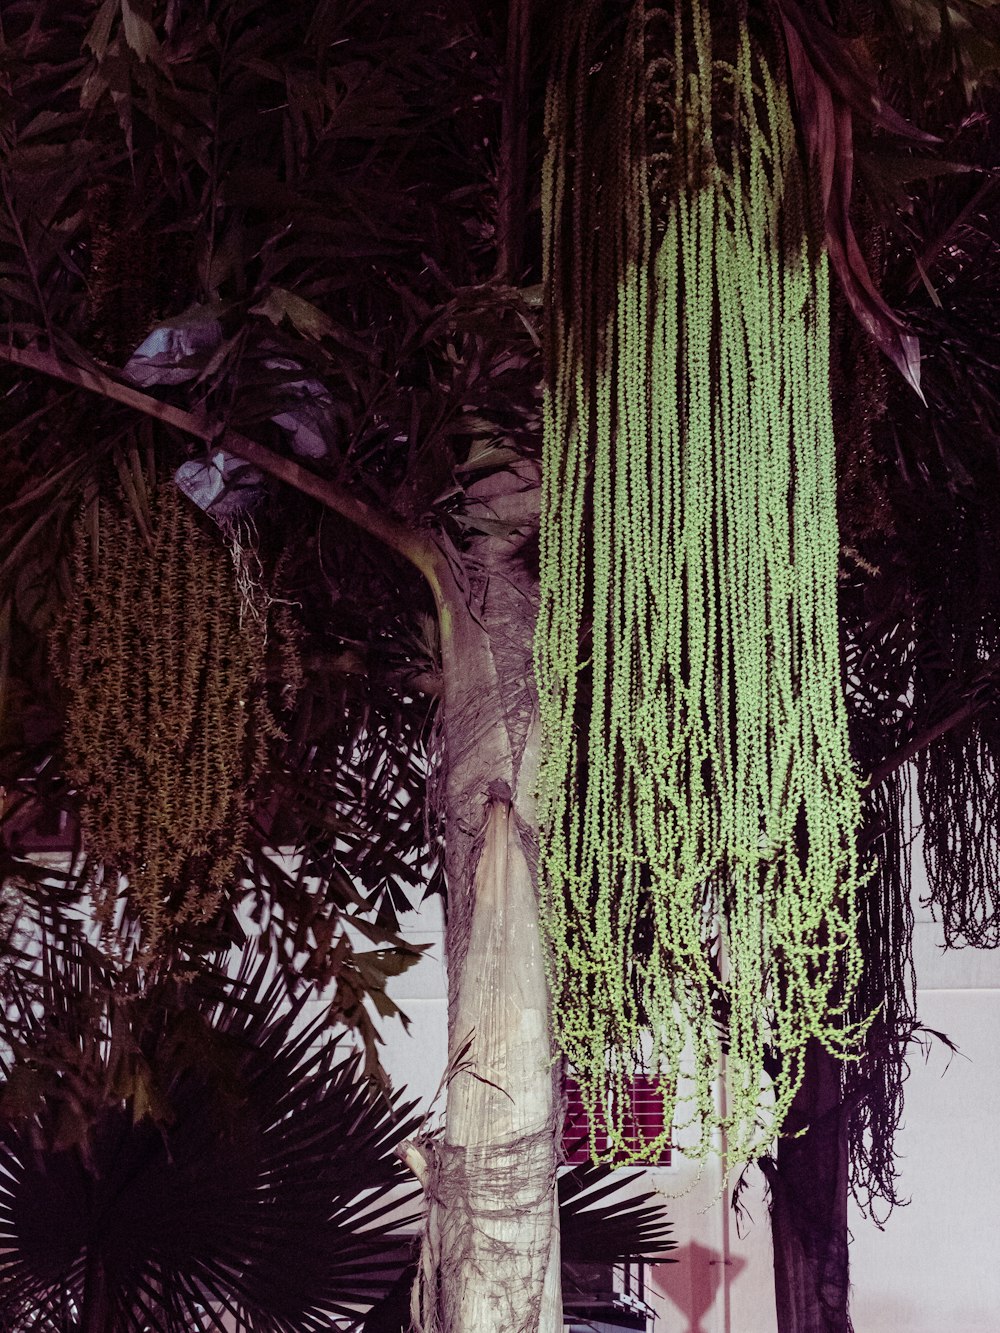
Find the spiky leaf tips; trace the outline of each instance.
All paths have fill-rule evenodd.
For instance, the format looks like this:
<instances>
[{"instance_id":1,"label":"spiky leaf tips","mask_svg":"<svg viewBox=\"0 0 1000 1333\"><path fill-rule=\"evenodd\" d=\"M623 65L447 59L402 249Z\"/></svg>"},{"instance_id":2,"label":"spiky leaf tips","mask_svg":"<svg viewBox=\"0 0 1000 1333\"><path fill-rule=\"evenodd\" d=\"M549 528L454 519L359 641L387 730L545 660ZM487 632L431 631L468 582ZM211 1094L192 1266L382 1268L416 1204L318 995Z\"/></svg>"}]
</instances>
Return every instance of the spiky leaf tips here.
<instances>
[{"instance_id":1,"label":"spiky leaf tips","mask_svg":"<svg viewBox=\"0 0 1000 1333\"><path fill-rule=\"evenodd\" d=\"M23 988L40 1002L4 1016L3 1037L14 1037L22 1053L0 1076L0 1328L21 1333L182 1333L229 1328L245 1333L317 1333L358 1328L364 1310L383 1297L410 1260L417 1186L394 1153L395 1144L418 1127L411 1102L377 1094L360 1078L359 1059L324 1029L324 1017L303 1023L309 990L290 1006L282 984L252 945L243 954L236 977L207 972L185 990L170 975L152 994L123 1010L80 937L65 931L41 939L41 957L20 968ZM77 1114L81 1097L89 1103L84 1125ZM118 1026L121 1040L106 1039Z\"/></svg>"},{"instance_id":2,"label":"spiky leaf tips","mask_svg":"<svg viewBox=\"0 0 1000 1333\"><path fill-rule=\"evenodd\" d=\"M612 1111L638 1064L657 1070L667 1102L666 1130L646 1151L659 1153L677 1111L705 1155L718 1122L712 1087L722 1054L712 1006L723 995L729 1014L727 1157L735 1163L761 1150L780 1126L802 1077L804 1049L812 1036L842 1055L858 1035L843 1015L860 973L854 909L859 786L849 756L838 647L834 445L830 406L827 268L773 37L704 0L679 0L671 12L634 3L615 38L612 8L593 1L573 11L547 98L548 153L543 181L547 353L537 670L545 743L540 782L545 834L541 861L559 1037L598 1122L611 1099L609 1154L630 1154Z\"/></svg>"},{"instance_id":3,"label":"spiky leaf tips","mask_svg":"<svg viewBox=\"0 0 1000 1333\"><path fill-rule=\"evenodd\" d=\"M119 876L127 876L129 897L153 948L166 921L176 924L210 918L242 855L252 786L262 769L268 736L277 734L263 688L264 627L239 593L233 563L221 540L200 528L194 510L170 482L152 487L146 518L120 495L96 501L97 512L78 524L73 562L73 591L54 637L54 664L68 694L65 743L68 775L78 790L85 847L107 883L108 909L117 895Z\"/></svg>"}]
</instances>

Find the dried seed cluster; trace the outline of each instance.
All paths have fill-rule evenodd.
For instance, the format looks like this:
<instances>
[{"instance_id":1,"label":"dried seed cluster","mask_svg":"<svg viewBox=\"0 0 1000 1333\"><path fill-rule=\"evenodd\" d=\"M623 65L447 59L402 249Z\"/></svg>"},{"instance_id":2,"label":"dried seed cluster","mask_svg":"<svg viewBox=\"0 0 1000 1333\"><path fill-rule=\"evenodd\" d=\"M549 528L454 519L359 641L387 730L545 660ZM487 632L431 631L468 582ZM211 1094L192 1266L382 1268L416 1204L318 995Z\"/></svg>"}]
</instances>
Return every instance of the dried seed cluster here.
<instances>
[{"instance_id":1,"label":"dried seed cluster","mask_svg":"<svg viewBox=\"0 0 1000 1333\"><path fill-rule=\"evenodd\" d=\"M122 496L99 499L96 525L81 518L74 537L73 592L54 636L54 666L68 693L65 739L67 772L79 792L84 846L117 891L119 875L127 878L129 898L153 946L165 925L208 919L237 870L244 849L251 793L265 761L268 738L278 734L263 685L265 625L259 618L242 614L233 561L220 540L200 527L193 509L169 481L153 487L145 535Z\"/></svg>"}]
</instances>

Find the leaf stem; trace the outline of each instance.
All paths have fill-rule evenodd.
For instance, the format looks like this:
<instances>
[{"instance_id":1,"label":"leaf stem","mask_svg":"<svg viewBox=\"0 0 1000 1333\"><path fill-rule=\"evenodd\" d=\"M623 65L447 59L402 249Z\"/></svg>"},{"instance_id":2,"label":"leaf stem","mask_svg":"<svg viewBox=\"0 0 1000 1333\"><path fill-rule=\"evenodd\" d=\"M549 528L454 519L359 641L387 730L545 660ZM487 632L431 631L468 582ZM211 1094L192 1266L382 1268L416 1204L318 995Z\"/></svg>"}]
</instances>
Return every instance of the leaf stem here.
<instances>
[{"instance_id":1,"label":"leaf stem","mask_svg":"<svg viewBox=\"0 0 1000 1333\"><path fill-rule=\"evenodd\" d=\"M404 557L426 577L436 595L440 592L443 554L429 534L419 533L391 515L381 513L333 481L313 473L294 460L281 455L229 427L221 427L206 417L161 401L98 370L68 364L50 353L34 348L17 348L11 345L0 345L0 359L78 386L122 404L235 455L316 500Z\"/></svg>"},{"instance_id":2,"label":"leaf stem","mask_svg":"<svg viewBox=\"0 0 1000 1333\"><path fill-rule=\"evenodd\" d=\"M527 129L528 67L530 28L529 0L509 0L507 17L506 74L502 111L497 190L497 242L496 277L501 283L518 284L523 242L523 219L527 146Z\"/></svg>"},{"instance_id":3,"label":"leaf stem","mask_svg":"<svg viewBox=\"0 0 1000 1333\"><path fill-rule=\"evenodd\" d=\"M869 785L875 787L879 785L894 772L927 747L974 716L982 706L974 700L969 700L942 720L915 737L873 769L869 779Z\"/></svg>"},{"instance_id":4,"label":"leaf stem","mask_svg":"<svg viewBox=\"0 0 1000 1333\"><path fill-rule=\"evenodd\" d=\"M55 345L54 332L49 311L41 285L36 262L27 243L17 210L9 189L6 174L0 177L4 205L22 253L50 345Z\"/></svg>"}]
</instances>

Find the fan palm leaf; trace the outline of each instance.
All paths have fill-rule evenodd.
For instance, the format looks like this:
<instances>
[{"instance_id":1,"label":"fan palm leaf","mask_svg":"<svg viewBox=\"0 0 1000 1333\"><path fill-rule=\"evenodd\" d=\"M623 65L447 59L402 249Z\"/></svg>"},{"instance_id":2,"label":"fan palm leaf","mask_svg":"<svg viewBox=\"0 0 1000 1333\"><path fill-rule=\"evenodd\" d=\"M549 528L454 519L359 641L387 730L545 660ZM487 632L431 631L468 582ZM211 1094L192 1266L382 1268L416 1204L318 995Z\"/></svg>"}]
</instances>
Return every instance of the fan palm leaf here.
<instances>
[{"instance_id":1,"label":"fan palm leaf","mask_svg":"<svg viewBox=\"0 0 1000 1333\"><path fill-rule=\"evenodd\" d=\"M221 1311L228 1311L246 1333L298 1333L356 1326L367 1308L394 1283L406 1258L400 1228L412 1223L414 1191L393 1148L413 1126L412 1107L374 1093L360 1075L360 1057L323 1031L324 1019L304 1024L304 998L292 1005L266 957L253 963L248 949L237 976L202 972L194 982L166 982L128 1002L115 993L122 975L66 923L44 934L18 963L3 1033L8 1059L0 1096L0 1314L9 1329L55 1333L150 1329L162 1333L221 1326Z\"/></svg>"}]
</instances>

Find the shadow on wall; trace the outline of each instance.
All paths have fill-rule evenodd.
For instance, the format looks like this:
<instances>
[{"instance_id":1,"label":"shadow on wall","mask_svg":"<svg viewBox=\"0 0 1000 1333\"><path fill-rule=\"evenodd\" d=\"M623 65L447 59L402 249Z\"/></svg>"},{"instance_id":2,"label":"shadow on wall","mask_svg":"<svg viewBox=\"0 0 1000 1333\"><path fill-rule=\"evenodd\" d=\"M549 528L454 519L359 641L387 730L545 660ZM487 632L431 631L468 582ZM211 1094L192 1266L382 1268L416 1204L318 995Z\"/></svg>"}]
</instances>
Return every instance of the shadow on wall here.
<instances>
[{"instance_id":1,"label":"shadow on wall","mask_svg":"<svg viewBox=\"0 0 1000 1333\"><path fill-rule=\"evenodd\" d=\"M709 1333L702 1322L716 1301L725 1275L730 1285L747 1265L745 1258L732 1255L725 1261L721 1252L693 1241L673 1251L674 1264L658 1266L655 1273L656 1286L689 1322L682 1331L677 1325L678 1333Z\"/></svg>"}]
</instances>

